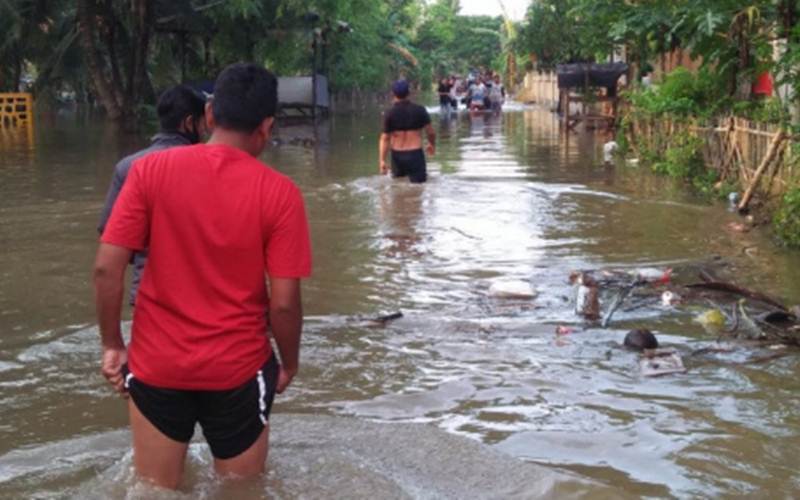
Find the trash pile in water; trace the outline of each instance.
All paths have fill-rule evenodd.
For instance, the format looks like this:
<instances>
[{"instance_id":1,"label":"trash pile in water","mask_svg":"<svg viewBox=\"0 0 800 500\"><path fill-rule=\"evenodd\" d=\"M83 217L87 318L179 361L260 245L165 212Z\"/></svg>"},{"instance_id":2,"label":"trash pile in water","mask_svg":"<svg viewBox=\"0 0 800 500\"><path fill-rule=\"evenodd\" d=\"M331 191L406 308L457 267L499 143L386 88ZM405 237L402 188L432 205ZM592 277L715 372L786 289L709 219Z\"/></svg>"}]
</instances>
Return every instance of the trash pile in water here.
<instances>
[{"instance_id":1,"label":"trash pile in water","mask_svg":"<svg viewBox=\"0 0 800 500\"><path fill-rule=\"evenodd\" d=\"M691 315L714 340L709 345L688 354L693 357L745 352L747 356L732 363L760 363L796 353L800 347L800 306L787 307L778 299L717 278L707 267L689 264L682 268L650 267L627 269L600 269L572 271L568 279L574 290L574 313L592 328L609 326L618 311L630 312L649 308ZM678 349L660 346L657 337L648 329L636 328L626 333L624 348L640 353L639 365L643 376L655 376L687 372ZM485 293L493 299L532 302L540 293L526 280L498 279L492 282ZM352 317L348 320L369 327L385 327L404 316L401 311L369 316ZM581 326L556 325L555 334L561 338L579 331ZM720 359L711 359L716 362L725 362ZM632 321L628 315L626 322Z\"/></svg>"},{"instance_id":2,"label":"trash pile in water","mask_svg":"<svg viewBox=\"0 0 800 500\"><path fill-rule=\"evenodd\" d=\"M698 272L699 281L678 280L675 276L687 273L674 273L672 268L642 268L630 270L607 269L576 271L570 274L569 281L575 286L575 314L592 323L598 323L604 329L610 324L615 313L624 306L626 311L647 307L666 307L693 313L695 321L701 324L707 332L715 337L714 345L692 352L693 356L714 353L724 353L736 350L737 346L721 344L723 340L736 342L739 347L777 351L764 356L751 357L744 361L748 363L767 361L790 354L789 347L800 347L800 305L789 308L773 297L719 279L705 269ZM660 348L654 335L646 330L637 329L629 332L624 346L643 352L640 364L643 375L655 376L686 371L676 350ZM555 333L562 335L572 332L570 327L558 326Z\"/></svg>"}]
</instances>

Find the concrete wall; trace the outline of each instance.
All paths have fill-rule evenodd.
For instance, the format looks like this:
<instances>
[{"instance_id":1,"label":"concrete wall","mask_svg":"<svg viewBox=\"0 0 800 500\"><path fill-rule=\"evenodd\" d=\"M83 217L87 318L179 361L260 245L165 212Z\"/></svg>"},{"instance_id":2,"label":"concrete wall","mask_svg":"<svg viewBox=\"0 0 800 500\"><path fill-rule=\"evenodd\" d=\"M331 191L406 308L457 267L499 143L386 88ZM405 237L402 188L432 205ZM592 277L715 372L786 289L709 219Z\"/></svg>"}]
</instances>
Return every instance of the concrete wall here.
<instances>
[{"instance_id":1,"label":"concrete wall","mask_svg":"<svg viewBox=\"0 0 800 500\"><path fill-rule=\"evenodd\" d=\"M516 97L518 101L529 103L535 103L547 108L554 109L558 107L558 98L559 94L556 75L554 72L540 72L531 70L527 72L524 78L522 85L518 88Z\"/></svg>"}]
</instances>

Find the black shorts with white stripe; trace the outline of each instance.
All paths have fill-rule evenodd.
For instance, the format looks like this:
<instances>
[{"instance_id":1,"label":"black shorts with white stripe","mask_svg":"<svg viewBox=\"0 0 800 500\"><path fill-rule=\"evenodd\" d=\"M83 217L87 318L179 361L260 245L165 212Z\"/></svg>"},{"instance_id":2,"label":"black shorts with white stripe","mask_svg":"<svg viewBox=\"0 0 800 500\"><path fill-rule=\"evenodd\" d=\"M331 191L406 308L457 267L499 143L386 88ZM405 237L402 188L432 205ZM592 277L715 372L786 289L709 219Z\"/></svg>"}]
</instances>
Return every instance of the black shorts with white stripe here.
<instances>
[{"instance_id":1,"label":"black shorts with white stripe","mask_svg":"<svg viewBox=\"0 0 800 500\"><path fill-rule=\"evenodd\" d=\"M125 386L137 408L160 432L175 441L188 443L193 436L196 423L200 425L214 457L221 459L232 458L247 450L257 440L268 421L275 393L279 371L279 366L274 355L261 368L254 378L231 390L211 391L166 389L152 386L139 381L124 365Z\"/></svg>"}]
</instances>

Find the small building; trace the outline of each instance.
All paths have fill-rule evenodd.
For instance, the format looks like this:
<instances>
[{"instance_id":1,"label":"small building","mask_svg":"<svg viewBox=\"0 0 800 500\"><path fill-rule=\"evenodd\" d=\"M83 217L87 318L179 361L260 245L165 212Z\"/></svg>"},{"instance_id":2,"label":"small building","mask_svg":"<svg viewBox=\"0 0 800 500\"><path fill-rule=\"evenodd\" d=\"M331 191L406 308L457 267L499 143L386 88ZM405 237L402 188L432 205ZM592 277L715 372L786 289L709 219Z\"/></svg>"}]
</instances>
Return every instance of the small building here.
<instances>
[{"instance_id":1,"label":"small building","mask_svg":"<svg viewBox=\"0 0 800 500\"><path fill-rule=\"evenodd\" d=\"M616 122L618 102L618 81L628 70L628 64L621 62L610 63L584 63L562 64L557 65L556 71L559 94L559 108L562 118L564 127L569 130L574 128L583 121L588 126L594 126L596 122L600 122L608 128L612 128ZM580 111L576 113L572 113L573 103L578 103ZM600 108L594 104L601 104Z\"/></svg>"},{"instance_id":2,"label":"small building","mask_svg":"<svg viewBox=\"0 0 800 500\"><path fill-rule=\"evenodd\" d=\"M279 107L278 114L282 117L315 117L319 114L326 115L330 108L330 97L327 76L317 74L313 76L278 77L278 99Z\"/></svg>"}]
</instances>

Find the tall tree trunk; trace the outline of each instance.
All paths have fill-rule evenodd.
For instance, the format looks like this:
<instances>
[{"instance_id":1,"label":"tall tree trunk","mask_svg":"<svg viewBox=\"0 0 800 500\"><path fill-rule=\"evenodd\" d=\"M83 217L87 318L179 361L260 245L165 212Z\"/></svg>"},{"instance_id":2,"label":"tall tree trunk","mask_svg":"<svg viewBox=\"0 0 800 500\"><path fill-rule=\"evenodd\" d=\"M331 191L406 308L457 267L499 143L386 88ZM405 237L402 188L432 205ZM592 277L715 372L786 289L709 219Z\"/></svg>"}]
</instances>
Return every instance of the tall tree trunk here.
<instances>
[{"instance_id":1,"label":"tall tree trunk","mask_svg":"<svg viewBox=\"0 0 800 500\"><path fill-rule=\"evenodd\" d=\"M15 51L15 58L11 80L11 91L17 92L21 90L21 81L23 65L22 64L22 59L19 55L19 51Z\"/></svg>"},{"instance_id":2,"label":"tall tree trunk","mask_svg":"<svg viewBox=\"0 0 800 500\"><path fill-rule=\"evenodd\" d=\"M117 101L113 87L106 77L104 70L103 60L95 45L95 29L96 17L94 9L94 0L77 0L77 10L79 38L84 55L88 71L94 88L110 119L114 121L120 121L124 119L126 114L122 104Z\"/></svg>"},{"instance_id":3,"label":"tall tree trunk","mask_svg":"<svg viewBox=\"0 0 800 500\"><path fill-rule=\"evenodd\" d=\"M204 71L203 76L209 75L213 73L211 66L211 38L207 36L203 38L203 57L204 61L203 63Z\"/></svg>"},{"instance_id":4,"label":"tall tree trunk","mask_svg":"<svg viewBox=\"0 0 800 500\"><path fill-rule=\"evenodd\" d=\"M127 95L129 104L132 107L139 103L142 96L148 92L147 63L150 42L152 9L151 0L131 0L132 28L132 53Z\"/></svg>"},{"instance_id":5,"label":"tall tree trunk","mask_svg":"<svg viewBox=\"0 0 800 500\"><path fill-rule=\"evenodd\" d=\"M780 32L780 36L783 38L789 39L793 37L793 30L798 21L797 0L782 0L778 7L781 27Z\"/></svg>"},{"instance_id":6,"label":"tall tree trunk","mask_svg":"<svg viewBox=\"0 0 800 500\"><path fill-rule=\"evenodd\" d=\"M106 21L103 33L106 46L108 53L111 72L111 85L114 90L117 102L121 103L125 102L125 98L123 90L123 80L119 65L119 60L116 49L117 41L116 33L118 26L118 22L113 7L113 0L106 0L105 7L105 13Z\"/></svg>"},{"instance_id":7,"label":"tall tree trunk","mask_svg":"<svg viewBox=\"0 0 800 500\"><path fill-rule=\"evenodd\" d=\"M751 66L751 54L749 38L750 34L747 28L744 20L739 21L737 42L738 50L738 56L736 72L736 90L735 97L739 100L749 100L752 94L752 86L753 76L750 72Z\"/></svg>"},{"instance_id":8,"label":"tall tree trunk","mask_svg":"<svg viewBox=\"0 0 800 500\"><path fill-rule=\"evenodd\" d=\"M185 83L187 78L186 77L186 32L182 31L178 33L177 37L179 44L180 66L180 82Z\"/></svg>"}]
</instances>

